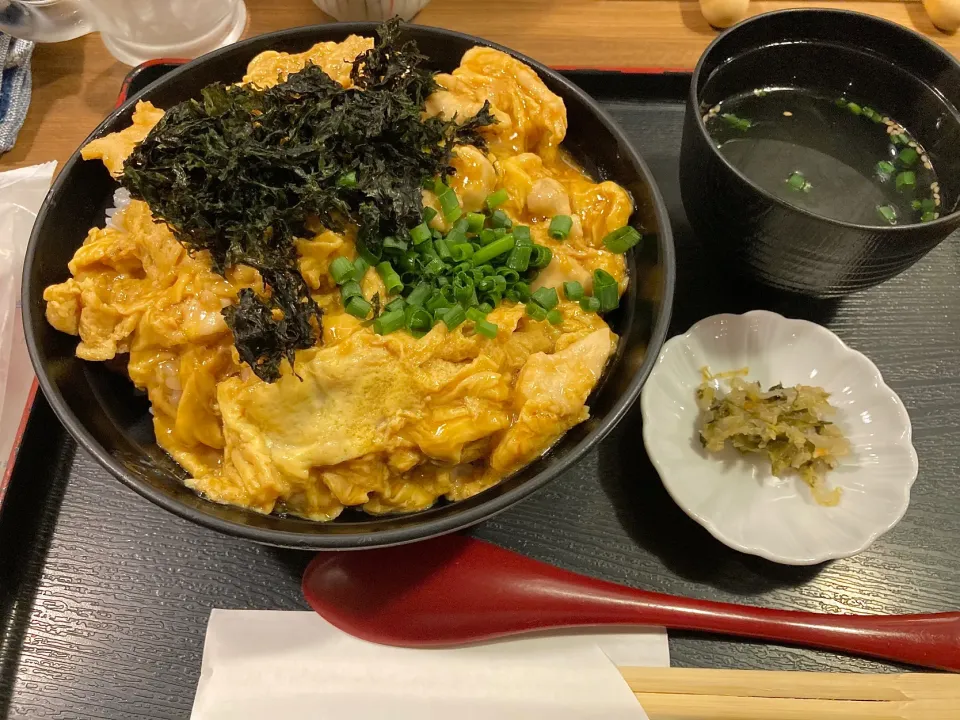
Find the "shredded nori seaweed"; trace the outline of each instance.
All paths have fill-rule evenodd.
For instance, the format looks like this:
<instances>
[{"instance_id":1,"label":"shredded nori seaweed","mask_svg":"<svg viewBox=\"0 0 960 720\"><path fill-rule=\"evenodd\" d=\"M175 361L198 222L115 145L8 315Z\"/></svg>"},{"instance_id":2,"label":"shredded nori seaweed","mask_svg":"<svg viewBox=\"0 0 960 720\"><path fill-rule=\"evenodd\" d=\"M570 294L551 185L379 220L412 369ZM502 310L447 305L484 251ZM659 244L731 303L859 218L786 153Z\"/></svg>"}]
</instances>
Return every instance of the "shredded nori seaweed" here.
<instances>
[{"instance_id":1,"label":"shredded nori seaweed","mask_svg":"<svg viewBox=\"0 0 960 720\"><path fill-rule=\"evenodd\" d=\"M479 129L495 122L487 104L467 122L422 117L426 98L437 89L433 72L424 67L426 61L413 42L399 42L400 22L394 19L378 28L379 43L354 61L351 74L356 89L346 89L312 64L269 89L218 83L203 88L201 100L190 100L172 107L125 162L122 181L133 197L147 202L155 218L166 222L180 242L192 251L209 250L215 269L221 273L239 263L258 269L266 291L241 290L238 303L223 310L241 358L266 382L278 380L284 357L293 365L296 350L314 346L321 335L321 312L298 270L294 239L313 236L306 226L313 218L335 231L356 223L359 248L378 257L383 236L402 234L422 221L421 185L428 178L449 176L452 148L459 143L485 147ZM337 183L350 173L351 182Z\"/></svg>"}]
</instances>

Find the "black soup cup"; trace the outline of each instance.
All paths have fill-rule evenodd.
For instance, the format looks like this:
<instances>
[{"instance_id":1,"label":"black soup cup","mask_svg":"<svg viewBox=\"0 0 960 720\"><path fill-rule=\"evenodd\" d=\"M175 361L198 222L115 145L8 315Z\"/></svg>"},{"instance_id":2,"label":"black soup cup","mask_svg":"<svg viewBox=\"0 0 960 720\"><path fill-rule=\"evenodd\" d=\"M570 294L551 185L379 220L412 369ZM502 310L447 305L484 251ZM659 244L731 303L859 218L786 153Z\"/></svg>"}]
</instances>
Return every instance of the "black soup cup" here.
<instances>
[{"instance_id":1,"label":"black soup cup","mask_svg":"<svg viewBox=\"0 0 960 720\"><path fill-rule=\"evenodd\" d=\"M77 151L64 166L38 215L26 254L22 298L28 348L43 393L62 422L79 443L124 484L160 506L180 516L223 533L271 545L305 549L348 549L378 547L410 542L461 529L497 514L548 483L573 465L614 427L635 401L656 360L669 325L675 275L673 242L665 205L643 160L608 115L573 83L529 58L476 37L434 28L405 25L404 36L415 41L433 69L446 72L456 68L464 52L476 45L495 47L527 63L566 104L569 128L564 146L596 178L613 180L631 192L636 206L630 223L643 232L646 240L629 253L630 289L608 321L620 338L617 353L588 401L592 417L569 431L548 453L490 489L458 503L443 502L418 513L374 516L349 509L334 521L321 523L290 516L266 515L205 500L184 485L185 472L155 443L148 402L124 373L111 371L104 363L85 362L74 356L78 338L55 331L44 318L43 288L68 278L67 263L92 226L101 226L117 185L100 162L84 162ZM137 100L149 100L162 109L195 96L207 83L240 81L251 58L266 50L301 53L320 41L341 41L351 34L374 36L375 23L346 23L297 28L252 38L200 57L154 82L108 117L86 141L127 127Z\"/></svg>"},{"instance_id":2,"label":"black soup cup","mask_svg":"<svg viewBox=\"0 0 960 720\"><path fill-rule=\"evenodd\" d=\"M960 114L960 63L930 40L893 23L854 12L814 9L765 13L731 28L711 43L696 66L686 107L680 162L680 183L685 210L700 239L725 258L732 270L774 288L821 298L837 297L880 283L910 267L960 226ZM904 125L928 152L938 176L942 201L940 218L932 222L891 226L866 226L825 218L787 203L759 187L723 157L708 132L702 116L707 110L728 97L766 87L797 87L864 100Z\"/></svg>"}]
</instances>

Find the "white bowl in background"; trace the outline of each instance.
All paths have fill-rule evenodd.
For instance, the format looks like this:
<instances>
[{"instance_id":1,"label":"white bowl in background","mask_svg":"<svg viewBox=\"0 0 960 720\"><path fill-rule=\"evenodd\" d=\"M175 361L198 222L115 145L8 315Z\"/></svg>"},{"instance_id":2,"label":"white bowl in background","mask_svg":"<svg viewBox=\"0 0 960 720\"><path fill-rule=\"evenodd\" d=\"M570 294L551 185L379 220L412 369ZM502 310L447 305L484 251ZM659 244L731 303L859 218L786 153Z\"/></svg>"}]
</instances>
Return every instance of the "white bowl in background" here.
<instances>
[{"instance_id":1,"label":"white bowl in background","mask_svg":"<svg viewBox=\"0 0 960 720\"><path fill-rule=\"evenodd\" d=\"M643 437L647 452L670 495L686 513L728 546L784 564L810 565L860 552L904 517L918 469L918 459L912 444L910 419L901 400L884 382L874 363L822 326L764 311L753 311L742 315L720 314L698 322L685 334L672 338L664 346L642 393ZM803 384L824 387L837 411L834 420L851 443L852 451L827 478L828 487L842 487L842 498L836 507L816 505L808 486L796 475L775 478L765 455L743 455L729 447L721 454L706 453L699 440L696 392L704 365L714 373L749 367L749 381L759 381L764 389L781 382L785 386Z\"/></svg>"},{"instance_id":2,"label":"white bowl in background","mask_svg":"<svg viewBox=\"0 0 960 720\"><path fill-rule=\"evenodd\" d=\"M315 4L326 13L341 22L352 21L383 21L399 15L404 21L409 21L424 7L429 4L429 0L314 0Z\"/></svg>"}]
</instances>

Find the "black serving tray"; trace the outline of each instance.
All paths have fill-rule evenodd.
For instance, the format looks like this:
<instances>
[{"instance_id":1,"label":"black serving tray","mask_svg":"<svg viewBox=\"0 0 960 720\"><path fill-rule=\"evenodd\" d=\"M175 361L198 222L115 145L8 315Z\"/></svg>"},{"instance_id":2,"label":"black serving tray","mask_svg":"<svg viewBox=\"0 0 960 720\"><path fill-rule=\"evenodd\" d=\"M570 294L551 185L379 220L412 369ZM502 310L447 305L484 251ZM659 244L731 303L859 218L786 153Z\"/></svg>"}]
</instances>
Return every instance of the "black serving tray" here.
<instances>
[{"instance_id":1,"label":"black serving tray","mask_svg":"<svg viewBox=\"0 0 960 720\"><path fill-rule=\"evenodd\" d=\"M606 107L645 156L670 209L677 244L678 280L672 335L684 331L698 319L719 312L766 308L824 323L849 344L869 355L904 401L912 418L921 469L906 518L893 530L858 556L814 567L781 566L728 549L680 511L668 497L642 449L639 406L579 465L537 494L474 530L477 536L568 569L636 587L703 598L823 612L901 613L960 609L960 241L952 237L906 273L878 287L833 304L813 303L740 286L715 269L709 238L695 238L684 217L677 180L677 158L688 73L569 71L565 72ZM210 608L305 609L299 578L311 555L265 547L223 536L177 518L146 501L113 479L67 436L42 398L37 398L0 515L0 718L132 719L183 718L189 714L200 665L205 626ZM883 671L895 666L830 653L671 632L670 646L674 665L736 668ZM162 62L134 72L125 90L133 92L171 68Z\"/></svg>"}]
</instances>

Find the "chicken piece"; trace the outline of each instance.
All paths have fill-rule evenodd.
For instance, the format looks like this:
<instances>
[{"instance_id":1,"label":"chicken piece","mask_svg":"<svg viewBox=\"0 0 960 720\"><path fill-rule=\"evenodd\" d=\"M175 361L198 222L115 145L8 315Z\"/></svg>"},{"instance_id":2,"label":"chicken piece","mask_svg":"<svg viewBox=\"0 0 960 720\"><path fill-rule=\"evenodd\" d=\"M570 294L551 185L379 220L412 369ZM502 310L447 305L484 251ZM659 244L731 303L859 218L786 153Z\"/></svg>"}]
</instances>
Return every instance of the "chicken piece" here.
<instances>
[{"instance_id":1,"label":"chicken piece","mask_svg":"<svg viewBox=\"0 0 960 720\"><path fill-rule=\"evenodd\" d=\"M526 198L527 208L531 215L548 218L558 215L571 215L571 209L569 196L561 183L551 178L542 178L534 182Z\"/></svg>"},{"instance_id":2,"label":"chicken piece","mask_svg":"<svg viewBox=\"0 0 960 720\"><path fill-rule=\"evenodd\" d=\"M347 251L345 240L342 235L332 231L326 230L311 239L297 239L294 243L299 256L299 269L307 285L313 290L318 290L330 292L336 289L336 285L329 273L329 266L335 257L343 255L352 260L351 253ZM349 245L352 250L352 241Z\"/></svg>"},{"instance_id":3,"label":"chicken piece","mask_svg":"<svg viewBox=\"0 0 960 720\"><path fill-rule=\"evenodd\" d=\"M352 87L353 83L350 76L354 59L374 46L373 38L352 35L341 42L320 42L303 53L293 54L271 50L262 52L251 60L247 67L247 71L243 79L244 84L253 84L260 88L268 88L286 80L287 76L300 71L308 64L315 64L334 80L346 88Z\"/></svg>"},{"instance_id":4,"label":"chicken piece","mask_svg":"<svg viewBox=\"0 0 960 720\"><path fill-rule=\"evenodd\" d=\"M114 177L119 177L123 171L123 164L136 145L142 141L163 116L164 111L155 107L151 102L139 101L132 116L132 125L118 132L112 133L92 141L82 148L81 155L84 160L100 159Z\"/></svg>"},{"instance_id":5,"label":"chicken piece","mask_svg":"<svg viewBox=\"0 0 960 720\"><path fill-rule=\"evenodd\" d=\"M454 148L451 165L456 171L448 180L449 186L455 190L465 212L476 212L483 208L485 199L496 189L497 175L492 164L483 153L473 146L465 145Z\"/></svg>"},{"instance_id":6,"label":"chicken piece","mask_svg":"<svg viewBox=\"0 0 960 720\"><path fill-rule=\"evenodd\" d=\"M626 225L633 211L633 204L628 192L614 182L606 181L598 184L583 183L572 193L572 203L580 217L582 223L583 241L585 246L600 249L603 238L609 233Z\"/></svg>"},{"instance_id":7,"label":"chicken piece","mask_svg":"<svg viewBox=\"0 0 960 720\"><path fill-rule=\"evenodd\" d=\"M537 276L531 286L531 291L535 291L543 287L560 288L564 282L573 281L579 282L588 294L592 292L593 282L591 272L584 267L577 259L567 252L565 248L558 248L554 247L551 261Z\"/></svg>"},{"instance_id":8,"label":"chicken piece","mask_svg":"<svg viewBox=\"0 0 960 720\"><path fill-rule=\"evenodd\" d=\"M517 415L515 423L504 435L494 450L490 463L491 469L504 473L511 472L530 462L551 446L563 433L589 416L584 403L599 379L608 359L614 351L616 336L605 326L593 332L564 349L552 354L538 353L531 356L520 371L515 389L514 404Z\"/></svg>"},{"instance_id":9,"label":"chicken piece","mask_svg":"<svg viewBox=\"0 0 960 720\"><path fill-rule=\"evenodd\" d=\"M499 122L483 130L484 134L491 139L491 149L498 156L534 151L547 159L554 158L566 132L566 112L562 99L550 91L533 70L521 62L500 51L483 47L474 47L463 55L460 65L449 75L437 75L436 80L442 89L427 99L426 109L427 115L439 115L447 119L472 117L486 100L490 102L492 112Z\"/></svg>"}]
</instances>

